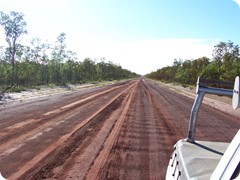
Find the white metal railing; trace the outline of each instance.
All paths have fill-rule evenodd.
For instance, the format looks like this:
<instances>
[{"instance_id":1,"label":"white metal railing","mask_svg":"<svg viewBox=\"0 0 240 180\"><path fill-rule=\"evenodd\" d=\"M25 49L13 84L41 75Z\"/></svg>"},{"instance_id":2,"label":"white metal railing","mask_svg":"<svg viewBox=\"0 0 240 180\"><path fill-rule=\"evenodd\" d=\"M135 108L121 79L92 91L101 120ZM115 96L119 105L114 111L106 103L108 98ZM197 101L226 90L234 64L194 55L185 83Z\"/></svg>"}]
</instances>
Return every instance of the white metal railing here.
<instances>
[{"instance_id":1,"label":"white metal railing","mask_svg":"<svg viewBox=\"0 0 240 180\"><path fill-rule=\"evenodd\" d=\"M196 98L191 111L189 124L187 141L191 142L195 142L195 135L196 131L197 117L199 109L205 94L213 94L233 97L233 106L235 109L240 106L239 105L239 76L237 76L235 80L235 84L231 82L228 82L216 80L209 80L203 79L199 77L197 83L196 94L197 92ZM217 86L221 88L211 87L209 86ZM226 87L231 87L231 89L227 89ZM232 90L233 86L235 88Z\"/></svg>"}]
</instances>

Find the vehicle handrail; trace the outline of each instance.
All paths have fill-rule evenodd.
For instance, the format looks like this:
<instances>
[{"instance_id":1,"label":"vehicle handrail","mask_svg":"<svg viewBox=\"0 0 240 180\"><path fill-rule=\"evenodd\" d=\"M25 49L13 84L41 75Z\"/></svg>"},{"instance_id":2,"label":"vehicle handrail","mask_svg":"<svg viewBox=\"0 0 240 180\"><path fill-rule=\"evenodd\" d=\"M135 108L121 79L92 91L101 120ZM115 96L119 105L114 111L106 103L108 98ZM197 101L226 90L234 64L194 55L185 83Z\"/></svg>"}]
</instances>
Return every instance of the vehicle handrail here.
<instances>
[{"instance_id":1,"label":"vehicle handrail","mask_svg":"<svg viewBox=\"0 0 240 180\"><path fill-rule=\"evenodd\" d=\"M225 87L227 86L232 88L233 90L234 83L230 82L215 80L209 80L198 77L196 92L197 94L193 105L191 110L189 126L188 130L188 134L187 141L191 142L195 142L196 126L197 122L197 118L198 112L205 94L214 94L224 96L228 96L232 97L234 91L230 89L223 88L209 87L209 85L217 85L221 87Z\"/></svg>"}]
</instances>

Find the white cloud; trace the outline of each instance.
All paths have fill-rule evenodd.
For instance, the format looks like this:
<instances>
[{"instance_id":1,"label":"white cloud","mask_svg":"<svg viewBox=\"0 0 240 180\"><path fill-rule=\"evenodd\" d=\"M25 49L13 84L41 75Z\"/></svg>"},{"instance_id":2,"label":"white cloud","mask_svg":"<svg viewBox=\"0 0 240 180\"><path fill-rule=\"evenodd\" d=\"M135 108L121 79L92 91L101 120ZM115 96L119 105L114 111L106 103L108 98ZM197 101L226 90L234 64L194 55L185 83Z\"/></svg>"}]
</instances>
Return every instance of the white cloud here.
<instances>
[{"instance_id":1,"label":"white cloud","mask_svg":"<svg viewBox=\"0 0 240 180\"><path fill-rule=\"evenodd\" d=\"M212 57L212 53L213 47L216 44L214 40L210 42L204 39L177 39L155 40L146 40L131 42L119 43L93 42L86 42L79 40L81 39L76 40L75 43L69 40L68 44L71 44L70 49L72 49L78 53L81 61L84 57L96 58L101 59L99 58L105 57L106 59L120 64L122 67L143 75L150 72L169 65L172 65L174 58L190 59L194 59L206 56L210 58Z\"/></svg>"},{"instance_id":2,"label":"white cloud","mask_svg":"<svg viewBox=\"0 0 240 180\"><path fill-rule=\"evenodd\" d=\"M234 2L238 4L239 8L240 6L240 0L233 0Z\"/></svg>"}]
</instances>

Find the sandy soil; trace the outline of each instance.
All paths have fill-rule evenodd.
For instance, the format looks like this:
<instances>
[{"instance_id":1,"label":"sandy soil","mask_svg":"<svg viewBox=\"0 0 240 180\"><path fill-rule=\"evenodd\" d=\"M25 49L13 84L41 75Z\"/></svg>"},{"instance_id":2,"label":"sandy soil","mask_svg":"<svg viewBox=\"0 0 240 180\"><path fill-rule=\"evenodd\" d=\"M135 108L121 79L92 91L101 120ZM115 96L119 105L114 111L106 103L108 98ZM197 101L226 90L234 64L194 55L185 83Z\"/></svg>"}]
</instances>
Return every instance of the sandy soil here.
<instances>
[{"instance_id":1,"label":"sandy soil","mask_svg":"<svg viewBox=\"0 0 240 180\"><path fill-rule=\"evenodd\" d=\"M194 99L184 96L178 92L169 90L166 86L158 85L151 81L137 80L106 86L39 98L33 101L19 103L0 108L0 171L3 176L9 179L129 179L164 179L173 144L178 140L187 136L188 120ZM229 142L240 127L239 120L232 116L205 105L202 105L199 115L196 140L205 140Z\"/></svg>"},{"instance_id":2,"label":"sandy soil","mask_svg":"<svg viewBox=\"0 0 240 180\"><path fill-rule=\"evenodd\" d=\"M91 84L81 84L77 85L57 86L53 87L43 86L39 88L41 89L28 89L28 90L17 93L5 93L1 96L0 101L0 109L2 106L6 106L18 103L33 101L34 101L39 98L47 97L62 94L60 95L65 95L70 93L72 92L81 91L85 91L85 90L90 88L99 87L109 84L109 85L115 83L113 82L101 82L103 83Z\"/></svg>"}]
</instances>

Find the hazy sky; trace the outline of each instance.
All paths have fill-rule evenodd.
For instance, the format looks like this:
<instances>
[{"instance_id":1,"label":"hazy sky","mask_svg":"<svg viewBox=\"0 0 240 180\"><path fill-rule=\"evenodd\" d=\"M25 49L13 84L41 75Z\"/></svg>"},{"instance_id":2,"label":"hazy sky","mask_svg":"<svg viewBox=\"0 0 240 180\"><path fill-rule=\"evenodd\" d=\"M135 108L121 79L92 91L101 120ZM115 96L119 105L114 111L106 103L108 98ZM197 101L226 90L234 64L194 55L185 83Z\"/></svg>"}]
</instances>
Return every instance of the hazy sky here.
<instances>
[{"instance_id":1,"label":"hazy sky","mask_svg":"<svg viewBox=\"0 0 240 180\"><path fill-rule=\"evenodd\" d=\"M87 57L99 59L105 57L106 59L119 64L123 67L140 74L145 74L168 65L172 65L174 58L190 59L198 58L204 56L211 58L213 46L222 41L226 42L231 39L236 45L240 45L240 8L237 1L229 0L36 0L0 0L0 11L7 13L11 11L24 12L27 25L28 35L24 35L21 44L28 44L32 38L37 37L54 43L58 35L62 32L66 33L67 49L77 52L80 61ZM0 26L0 45L4 45L4 33Z\"/></svg>"}]
</instances>

